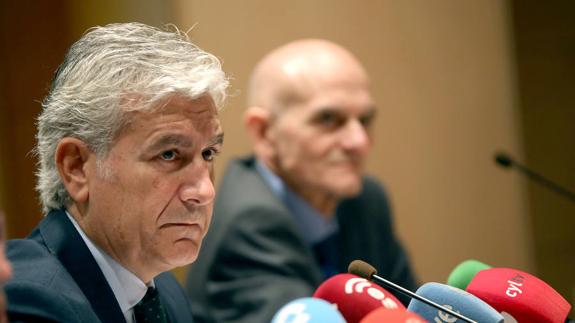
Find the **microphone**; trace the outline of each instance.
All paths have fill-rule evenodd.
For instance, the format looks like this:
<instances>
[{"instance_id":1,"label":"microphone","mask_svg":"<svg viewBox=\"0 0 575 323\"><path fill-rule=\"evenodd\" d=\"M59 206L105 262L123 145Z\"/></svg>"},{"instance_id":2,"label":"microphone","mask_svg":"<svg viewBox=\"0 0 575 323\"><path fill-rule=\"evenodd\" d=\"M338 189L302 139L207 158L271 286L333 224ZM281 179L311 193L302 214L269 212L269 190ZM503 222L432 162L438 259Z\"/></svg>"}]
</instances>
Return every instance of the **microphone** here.
<instances>
[{"instance_id":1,"label":"microphone","mask_svg":"<svg viewBox=\"0 0 575 323\"><path fill-rule=\"evenodd\" d=\"M426 323L427 321L420 316L415 313L410 312L401 310L393 310L382 307L371 312L358 323L379 323L383 322L390 323Z\"/></svg>"},{"instance_id":2,"label":"microphone","mask_svg":"<svg viewBox=\"0 0 575 323\"><path fill-rule=\"evenodd\" d=\"M571 308L571 306L560 294L547 284L538 278L527 273L518 270L506 268L493 268L480 271L471 281L467 288L468 292L476 296L489 304L505 316L511 316L518 322L539 322L564 323Z\"/></svg>"},{"instance_id":3,"label":"microphone","mask_svg":"<svg viewBox=\"0 0 575 323\"><path fill-rule=\"evenodd\" d=\"M466 260L456 266L450 274L447 280L447 285L461 289L465 290L468 285L473 278L479 271L491 268L491 266L476 260Z\"/></svg>"},{"instance_id":4,"label":"microphone","mask_svg":"<svg viewBox=\"0 0 575 323\"><path fill-rule=\"evenodd\" d=\"M387 287L410 297L418 300L429 305L469 323L478 323L452 310L438 304L432 301L420 296L400 286L381 277L377 275L377 271L374 267L363 261L359 260L355 260L350 263L348 268L348 272L370 280L375 280Z\"/></svg>"},{"instance_id":5,"label":"microphone","mask_svg":"<svg viewBox=\"0 0 575 323\"><path fill-rule=\"evenodd\" d=\"M271 323L320 323L328 322L341 323L347 323L341 314L332 304L320 299L309 297L294 300L283 306L274 316L271 321Z\"/></svg>"},{"instance_id":6,"label":"microphone","mask_svg":"<svg viewBox=\"0 0 575 323\"><path fill-rule=\"evenodd\" d=\"M417 295L430 299L456 312L461 313L478 322L485 323L504 323L504 317L495 309L477 297L457 288L443 284L431 282L423 285L417 291ZM430 322L454 322L458 319L446 313L426 305L414 298L409 305L408 310L418 314Z\"/></svg>"},{"instance_id":7,"label":"microphone","mask_svg":"<svg viewBox=\"0 0 575 323\"><path fill-rule=\"evenodd\" d=\"M319 286L312 297L320 298L336 305L338 309L349 323L357 323L369 313L376 309L383 307L389 309L405 309L401 302L390 293L381 287L368 281L367 279L350 274L338 274L328 279Z\"/></svg>"},{"instance_id":8,"label":"microphone","mask_svg":"<svg viewBox=\"0 0 575 323\"><path fill-rule=\"evenodd\" d=\"M537 182L543 186L561 195L566 198L575 203L575 193L560 185L540 174L519 163L511 158L511 157L504 153L497 153L495 156L496 163L502 167L507 168L514 168L531 179Z\"/></svg>"}]
</instances>

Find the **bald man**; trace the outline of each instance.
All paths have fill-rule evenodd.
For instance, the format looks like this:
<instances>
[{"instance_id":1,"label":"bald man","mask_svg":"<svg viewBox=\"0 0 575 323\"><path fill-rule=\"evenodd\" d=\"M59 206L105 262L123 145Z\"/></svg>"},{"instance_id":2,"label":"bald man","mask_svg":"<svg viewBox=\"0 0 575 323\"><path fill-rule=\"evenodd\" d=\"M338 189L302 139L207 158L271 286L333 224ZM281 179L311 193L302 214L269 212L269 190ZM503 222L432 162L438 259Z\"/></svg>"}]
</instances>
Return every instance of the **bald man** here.
<instances>
[{"instance_id":1,"label":"bald man","mask_svg":"<svg viewBox=\"0 0 575 323\"><path fill-rule=\"evenodd\" d=\"M413 291L417 287L405 253L394 234L388 204L383 188L372 178L362 176L365 160L372 145L371 128L376 112L375 103L369 91L369 79L363 67L349 51L333 43L322 40L301 40L284 45L265 56L253 71L248 92L248 107L244 116L244 125L253 144L254 156L231 162L223 179L216 202L213 220L201 254L189 271L187 287L198 322L269 322L277 310L291 300L311 295L325 278L345 271L350 261L360 258L374 265L383 276Z\"/></svg>"}]
</instances>

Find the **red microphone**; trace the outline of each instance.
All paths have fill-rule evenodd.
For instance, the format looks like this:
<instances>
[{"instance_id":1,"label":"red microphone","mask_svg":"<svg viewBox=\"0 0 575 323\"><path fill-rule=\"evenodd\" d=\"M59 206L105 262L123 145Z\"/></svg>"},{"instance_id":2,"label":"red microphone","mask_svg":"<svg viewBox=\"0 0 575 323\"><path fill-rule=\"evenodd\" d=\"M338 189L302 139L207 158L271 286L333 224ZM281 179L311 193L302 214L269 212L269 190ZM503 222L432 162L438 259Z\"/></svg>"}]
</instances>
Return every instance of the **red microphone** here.
<instances>
[{"instance_id":1,"label":"red microphone","mask_svg":"<svg viewBox=\"0 0 575 323\"><path fill-rule=\"evenodd\" d=\"M375 310L370 313L361 320L360 323L379 323L383 322L390 323L426 323L427 321L420 316L414 313L408 311L400 310L393 310L382 307Z\"/></svg>"},{"instance_id":2,"label":"red microphone","mask_svg":"<svg viewBox=\"0 0 575 323\"><path fill-rule=\"evenodd\" d=\"M558 293L551 287L540 279L529 274L518 270L506 268L493 268L479 271L469 284L466 290L484 301L500 312L505 316L511 316L517 321L523 323L537 322L564 323L571 308L570 304Z\"/></svg>"},{"instance_id":3,"label":"red microphone","mask_svg":"<svg viewBox=\"0 0 575 323\"><path fill-rule=\"evenodd\" d=\"M405 309L401 302L390 293L381 287L368 281L368 280L352 274L339 274L330 278L321 284L315 292L313 297L320 298L336 305L348 323L354 323L358 322L368 314L374 310L383 307L389 309Z\"/></svg>"}]
</instances>

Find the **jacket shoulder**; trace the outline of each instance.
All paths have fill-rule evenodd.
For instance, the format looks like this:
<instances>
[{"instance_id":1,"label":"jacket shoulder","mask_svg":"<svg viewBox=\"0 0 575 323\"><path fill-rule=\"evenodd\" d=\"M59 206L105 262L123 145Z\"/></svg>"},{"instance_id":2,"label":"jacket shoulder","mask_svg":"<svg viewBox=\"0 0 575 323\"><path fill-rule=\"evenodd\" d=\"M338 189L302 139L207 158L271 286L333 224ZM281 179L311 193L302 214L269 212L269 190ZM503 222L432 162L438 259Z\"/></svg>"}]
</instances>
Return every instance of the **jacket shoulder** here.
<instances>
[{"instance_id":1,"label":"jacket shoulder","mask_svg":"<svg viewBox=\"0 0 575 323\"><path fill-rule=\"evenodd\" d=\"M55 256L50 253L42 244L34 240L25 239L21 240L9 240L6 245L7 255L12 264L14 277L5 284L5 290L7 298L7 310L11 321L20 322L65 322L99 322L88 301L73 279Z\"/></svg>"},{"instance_id":2,"label":"jacket shoulder","mask_svg":"<svg viewBox=\"0 0 575 323\"><path fill-rule=\"evenodd\" d=\"M277 207L281 204L262 177L257 171L255 167L255 161L252 159L235 159L230 162L227 167L220 186L215 204L215 208L223 209L238 208L247 205L257 205Z\"/></svg>"}]
</instances>

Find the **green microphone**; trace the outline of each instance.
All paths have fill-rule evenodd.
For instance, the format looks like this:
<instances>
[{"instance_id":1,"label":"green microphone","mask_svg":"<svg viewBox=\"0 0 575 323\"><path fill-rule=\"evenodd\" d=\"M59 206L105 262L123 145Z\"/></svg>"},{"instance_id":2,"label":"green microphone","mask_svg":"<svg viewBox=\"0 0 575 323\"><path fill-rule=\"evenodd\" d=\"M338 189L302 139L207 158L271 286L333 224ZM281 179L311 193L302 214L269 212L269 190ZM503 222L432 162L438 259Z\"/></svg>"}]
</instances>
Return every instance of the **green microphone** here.
<instances>
[{"instance_id":1,"label":"green microphone","mask_svg":"<svg viewBox=\"0 0 575 323\"><path fill-rule=\"evenodd\" d=\"M492 268L491 266L476 260L466 260L461 263L455 267L449 276L447 281L447 285L458 288L462 290L465 290L470 282L479 271Z\"/></svg>"}]
</instances>

